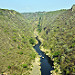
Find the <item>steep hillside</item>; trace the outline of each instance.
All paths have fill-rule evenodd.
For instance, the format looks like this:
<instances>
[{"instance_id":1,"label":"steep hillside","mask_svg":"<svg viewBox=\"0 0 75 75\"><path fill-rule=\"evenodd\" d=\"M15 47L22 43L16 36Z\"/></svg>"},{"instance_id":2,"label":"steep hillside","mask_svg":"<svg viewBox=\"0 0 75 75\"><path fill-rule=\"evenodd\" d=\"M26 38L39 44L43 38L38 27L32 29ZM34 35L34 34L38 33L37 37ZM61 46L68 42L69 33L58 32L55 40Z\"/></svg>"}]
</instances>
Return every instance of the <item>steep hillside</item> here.
<instances>
[{"instance_id":1,"label":"steep hillside","mask_svg":"<svg viewBox=\"0 0 75 75\"><path fill-rule=\"evenodd\" d=\"M60 11L56 11L52 13L51 12L46 14L46 15L43 16L40 22L41 28L42 28L41 30L41 34L40 32L41 39L42 37L44 41L42 41L42 45L40 46L44 46L42 47L49 50L45 51L44 52L50 56L54 61L55 69L56 73L58 72L58 68L59 66L57 65L60 65L60 68L62 72L62 75L69 75L67 74L71 75L75 73L75 11L69 10L60 10ZM50 54L47 53L51 52L50 53ZM56 13L58 12L58 14ZM51 17L50 15L51 13Z\"/></svg>"},{"instance_id":2,"label":"steep hillside","mask_svg":"<svg viewBox=\"0 0 75 75\"><path fill-rule=\"evenodd\" d=\"M24 74L25 75L29 75L29 71L31 70L31 60L32 60L36 57L36 53L34 51L32 47L32 45L34 45L36 41L34 37L34 32L37 36L38 33L38 37L42 38L40 39L42 43L40 48L54 61L54 71L56 74L57 75L71 75L75 74L75 5L73 5L71 9L65 10L66 9L55 11L49 12L45 12L27 13L23 13L21 14L13 10L4 9L0 9L0 74L15 75L20 75ZM42 39L44 40L41 40Z\"/></svg>"},{"instance_id":3,"label":"steep hillside","mask_svg":"<svg viewBox=\"0 0 75 75\"><path fill-rule=\"evenodd\" d=\"M19 13L13 10L4 9L0 9L0 74L3 73L5 73L11 75L19 75L23 74L28 75L29 73L28 71L31 69L29 65L31 64L31 60L35 58L35 52L33 51L32 44L36 43L35 42L35 40L33 34L33 29L30 23L27 22L23 16L24 15L22 15Z\"/></svg>"},{"instance_id":4,"label":"steep hillside","mask_svg":"<svg viewBox=\"0 0 75 75\"><path fill-rule=\"evenodd\" d=\"M43 16L44 14L45 16L45 12L36 12L34 13L23 13L21 14L25 16L24 17L28 22L29 23L33 26L33 30L36 30L34 29L38 27L37 26L39 23L39 18Z\"/></svg>"}]
</instances>

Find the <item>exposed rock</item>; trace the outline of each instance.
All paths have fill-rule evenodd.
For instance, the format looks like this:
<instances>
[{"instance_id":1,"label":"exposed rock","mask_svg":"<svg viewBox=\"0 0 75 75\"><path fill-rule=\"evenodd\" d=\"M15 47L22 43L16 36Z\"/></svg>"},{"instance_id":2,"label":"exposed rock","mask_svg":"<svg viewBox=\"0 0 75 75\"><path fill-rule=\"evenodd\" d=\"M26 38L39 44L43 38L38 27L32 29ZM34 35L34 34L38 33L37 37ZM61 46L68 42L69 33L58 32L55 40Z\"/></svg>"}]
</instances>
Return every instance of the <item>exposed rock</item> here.
<instances>
[{"instance_id":1,"label":"exposed rock","mask_svg":"<svg viewBox=\"0 0 75 75\"><path fill-rule=\"evenodd\" d=\"M41 75L41 73L40 68L41 70L40 63L41 65L39 56L35 58L35 62L32 62L33 67L32 68L32 72L31 70L30 75Z\"/></svg>"},{"instance_id":2,"label":"exposed rock","mask_svg":"<svg viewBox=\"0 0 75 75\"><path fill-rule=\"evenodd\" d=\"M75 11L75 4L74 4L71 9L73 11Z\"/></svg>"}]
</instances>

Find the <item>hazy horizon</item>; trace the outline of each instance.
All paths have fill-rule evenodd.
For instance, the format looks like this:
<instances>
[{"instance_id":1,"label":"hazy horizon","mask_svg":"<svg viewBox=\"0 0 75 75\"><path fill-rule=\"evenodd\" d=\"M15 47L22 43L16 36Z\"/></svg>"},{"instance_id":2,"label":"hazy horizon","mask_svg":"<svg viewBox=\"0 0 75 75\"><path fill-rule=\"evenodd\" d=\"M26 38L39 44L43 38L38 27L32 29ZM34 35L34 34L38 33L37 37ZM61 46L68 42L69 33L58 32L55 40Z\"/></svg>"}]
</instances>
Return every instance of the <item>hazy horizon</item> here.
<instances>
[{"instance_id":1,"label":"hazy horizon","mask_svg":"<svg viewBox=\"0 0 75 75\"><path fill-rule=\"evenodd\" d=\"M21 13L35 12L41 12L46 11L44 12L53 11L64 9L70 9L71 8L74 3L75 5L75 1L73 0L68 0L70 1L66 0L62 0L64 1L56 0L58 1L54 0L40 0L42 1L38 0L39 1L31 0L26 0L28 1L22 0L21 1L15 0L11 1L9 0L5 0L7 1L2 0L1 2L0 0L0 7L1 9L5 9L14 10Z\"/></svg>"}]
</instances>

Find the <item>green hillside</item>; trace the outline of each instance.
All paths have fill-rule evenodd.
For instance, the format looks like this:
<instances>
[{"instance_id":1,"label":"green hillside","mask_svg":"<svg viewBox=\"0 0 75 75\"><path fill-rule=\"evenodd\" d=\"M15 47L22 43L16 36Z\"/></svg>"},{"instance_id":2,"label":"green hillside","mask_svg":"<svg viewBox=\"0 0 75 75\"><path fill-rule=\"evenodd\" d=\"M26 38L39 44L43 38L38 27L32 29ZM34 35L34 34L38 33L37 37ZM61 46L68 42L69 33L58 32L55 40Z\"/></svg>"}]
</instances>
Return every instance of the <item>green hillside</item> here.
<instances>
[{"instance_id":1,"label":"green hillside","mask_svg":"<svg viewBox=\"0 0 75 75\"><path fill-rule=\"evenodd\" d=\"M35 52L33 51L32 44L30 44L30 40L33 39L34 39L35 42L35 40L33 36L33 30L32 25L27 22L21 14L15 11L6 9L0 9L0 74L2 73L6 73L12 75L16 75L14 74L19 75L23 74L27 75L29 73L28 71L30 70L30 66L29 65L31 64L31 60L35 58ZM34 41L33 44L35 43Z\"/></svg>"},{"instance_id":2,"label":"green hillside","mask_svg":"<svg viewBox=\"0 0 75 75\"><path fill-rule=\"evenodd\" d=\"M54 71L52 71L56 73L56 75L71 75L75 74L75 5L73 5L71 9L65 9L54 11L48 12L44 12L26 13L19 13L13 10L4 9L0 9L0 74L2 74L6 73L8 75L29 75L29 73L31 69L31 61L35 59L36 55L36 53L34 51L33 46L36 42L34 35L35 32L38 36L41 42L42 43L40 47L42 51L42 48L42 46L44 50L43 51L46 54L54 61ZM38 31L38 35L37 33ZM44 40L41 40L42 39Z\"/></svg>"},{"instance_id":3,"label":"green hillside","mask_svg":"<svg viewBox=\"0 0 75 75\"><path fill-rule=\"evenodd\" d=\"M75 60L74 62L75 58L75 16L74 5L72 8L67 10L65 9L60 10L56 11L48 12L39 12L32 14L34 13L25 13L23 14L25 18L29 18L31 21L31 18L34 22L33 25L36 21L37 18L37 24L34 25L34 29L38 29L37 30L39 34L39 38L40 36L43 40L43 41L41 40L42 43L41 48L43 47L43 48L47 50L47 51L42 50L47 54L48 54L49 58L50 56L51 58L54 62L54 71L55 71L57 75L60 73L62 74L60 75L73 75L71 74L75 73ZM33 19L34 17L34 21ZM60 72L59 70L60 68Z\"/></svg>"},{"instance_id":4,"label":"green hillside","mask_svg":"<svg viewBox=\"0 0 75 75\"><path fill-rule=\"evenodd\" d=\"M60 65L60 69L62 73L62 75L69 75L67 74L72 75L74 72L75 74L75 11L69 10L62 10L58 11L45 13L47 14L43 16L40 22L41 27L42 29L40 34L41 38L43 38L44 41L42 41L42 45L40 45L44 47L43 48L47 49L50 51L45 51L46 54L50 52L50 54L47 54L54 60L55 70L57 72L58 72L58 68L59 66L57 65Z\"/></svg>"}]
</instances>

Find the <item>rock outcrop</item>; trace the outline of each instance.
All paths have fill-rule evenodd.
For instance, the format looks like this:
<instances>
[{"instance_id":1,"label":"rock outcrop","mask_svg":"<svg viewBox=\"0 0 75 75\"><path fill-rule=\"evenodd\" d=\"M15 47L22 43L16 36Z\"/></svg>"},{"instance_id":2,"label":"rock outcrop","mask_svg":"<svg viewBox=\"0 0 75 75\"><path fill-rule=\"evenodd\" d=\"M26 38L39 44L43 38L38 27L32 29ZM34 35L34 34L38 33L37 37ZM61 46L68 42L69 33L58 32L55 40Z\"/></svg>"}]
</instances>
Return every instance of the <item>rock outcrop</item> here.
<instances>
[{"instance_id":1,"label":"rock outcrop","mask_svg":"<svg viewBox=\"0 0 75 75\"><path fill-rule=\"evenodd\" d=\"M75 4L74 4L71 9L73 11L75 11Z\"/></svg>"}]
</instances>

